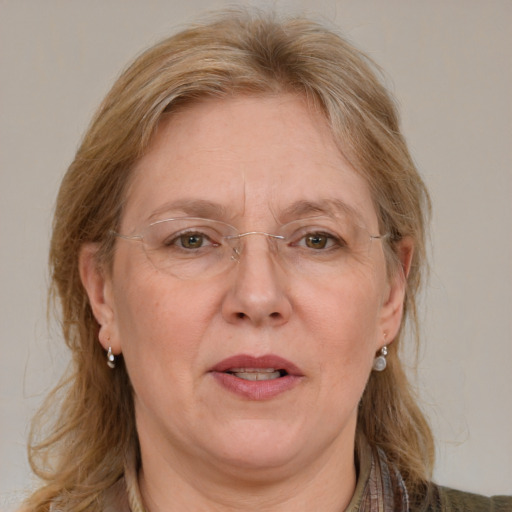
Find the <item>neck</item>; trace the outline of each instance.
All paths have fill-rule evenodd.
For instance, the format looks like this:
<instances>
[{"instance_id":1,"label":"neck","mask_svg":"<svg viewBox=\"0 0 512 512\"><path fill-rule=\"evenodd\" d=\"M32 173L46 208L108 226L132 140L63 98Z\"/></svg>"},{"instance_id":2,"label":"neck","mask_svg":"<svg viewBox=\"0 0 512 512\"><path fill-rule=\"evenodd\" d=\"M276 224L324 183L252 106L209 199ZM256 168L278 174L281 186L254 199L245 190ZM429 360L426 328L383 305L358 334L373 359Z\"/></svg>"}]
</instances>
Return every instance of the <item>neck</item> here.
<instances>
[{"instance_id":1,"label":"neck","mask_svg":"<svg viewBox=\"0 0 512 512\"><path fill-rule=\"evenodd\" d=\"M167 459L158 447L158 443L141 444L142 467L139 473L139 485L146 512L171 512L185 510L227 512L241 511L254 512L258 511L301 512L320 510L324 512L338 512L346 509L354 493L356 478L353 435L351 445L332 443L314 460L295 468L293 466L261 469L227 468L202 462L190 464L185 454L173 453Z\"/></svg>"}]
</instances>

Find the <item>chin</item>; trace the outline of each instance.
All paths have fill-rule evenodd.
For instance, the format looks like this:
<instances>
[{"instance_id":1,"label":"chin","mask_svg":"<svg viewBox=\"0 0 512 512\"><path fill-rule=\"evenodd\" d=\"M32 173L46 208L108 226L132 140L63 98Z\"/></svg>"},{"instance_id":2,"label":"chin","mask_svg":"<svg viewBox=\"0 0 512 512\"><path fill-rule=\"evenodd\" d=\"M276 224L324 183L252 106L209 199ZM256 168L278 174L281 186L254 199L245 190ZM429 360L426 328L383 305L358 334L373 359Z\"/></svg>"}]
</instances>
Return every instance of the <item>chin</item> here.
<instances>
[{"instance_id":1,"label":"chin","mask_svg":"<svg viewBox=\"0 0 512 512\"><path fill-rule=\"evenodd\" d=\"M234 468L238 471L243 470L256 475L261 472L271 470L282 471L307 457L306 451L310 447L310 443L304 441L312 437L303 434L297 426L271 420L241 420L228 429L210 439L214 442L213 451L217 453L214 457L221 461L222 465Z\"/></svg>"}]
</instances>

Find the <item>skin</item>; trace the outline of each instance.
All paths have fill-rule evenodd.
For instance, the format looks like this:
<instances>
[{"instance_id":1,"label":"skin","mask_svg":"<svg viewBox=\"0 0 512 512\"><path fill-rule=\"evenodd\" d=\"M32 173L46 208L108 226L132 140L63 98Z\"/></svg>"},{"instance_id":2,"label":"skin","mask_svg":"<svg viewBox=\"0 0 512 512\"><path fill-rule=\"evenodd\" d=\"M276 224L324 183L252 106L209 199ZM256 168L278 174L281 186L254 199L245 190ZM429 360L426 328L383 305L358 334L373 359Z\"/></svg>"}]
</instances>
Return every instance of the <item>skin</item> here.
<instances>
[{"instance_id":1,"label":"skin","mask_svg":"<svg viewBox=\"0 0 512 512\"><path fill-rule=\"evenodd\" d=\"M147 258L141 243L118 240L111 273L105 273L95 264L95 245L84 246L80 260L81 275L100 329L100 343L124 357L133 386L142 464L139 480L146 507L152 512L182 510L235 510L324 511L345 510L355 489L354 442L358 404L378 350L393 339L400 325L404 292L403 273L388 277L381 241L372 243L367 255L352 262L345 272L330 278L293 274L274 260L264 237L246 237L243 257L223 274L204 280L181 280L154 267ZM214 216L244 231L274 232L280 223L294 219L283 218L283 211L296 201L340 199L357 211L370 233L378 234L378 220L368 186L335 145L325 119L296 95L264 96L201 101L162 121L149 149L135 167L119 232L134 234L150 221L185 214L165 206L181 198L208 200L224 208ZM297 386L269 400L253 401L229 392L213 379L209 369L221 360L237 354L276 354L295 363L304 375ZM413 249L404 242L400 254L406 270Z\"/></svg>"}]
</instances>

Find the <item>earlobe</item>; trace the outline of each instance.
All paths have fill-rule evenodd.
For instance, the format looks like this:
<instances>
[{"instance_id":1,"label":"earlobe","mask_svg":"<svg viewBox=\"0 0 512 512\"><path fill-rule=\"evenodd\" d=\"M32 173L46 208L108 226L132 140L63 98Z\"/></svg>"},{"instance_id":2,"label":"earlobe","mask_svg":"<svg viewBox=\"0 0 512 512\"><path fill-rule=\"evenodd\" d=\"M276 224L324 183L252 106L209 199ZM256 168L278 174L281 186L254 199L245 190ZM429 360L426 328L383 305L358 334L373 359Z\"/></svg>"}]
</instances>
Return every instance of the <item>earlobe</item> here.
<instances>
[{"instance_id":1,"label":"earlobe","mask_svg":"<svg viewBox=\"0 0 512 512\"><path fill-rule=\"evenodd\" d=\"M79 257L79 270L82 283L86 291L93 314L100 327L99 334L99 340L105 350L112 346L112 351L117 355L121 350L116 336L114 336L115 318L112 300L111 285L110 278L106 274L97 259L98 245L93 243L89 243L82 246Z\"/></svg>"},{"instance_id":2,"label":"earlobe","mask_svg":"<svg viewBox=\"0 0 512 512\"><path fill-rule=\"evenodd\" d=\"M402 320L403 308L406 295L407 283L407 277L410 271L414 250L414 245L412 239L408 237L404 237L397 245L396 249L396 253L398 260L397 267L392 273L389 278L389 285L387 294L383 305L381 319L381 332L386 333L388 345L395 338L400 328Z\"/></svg>"}]
</instances>

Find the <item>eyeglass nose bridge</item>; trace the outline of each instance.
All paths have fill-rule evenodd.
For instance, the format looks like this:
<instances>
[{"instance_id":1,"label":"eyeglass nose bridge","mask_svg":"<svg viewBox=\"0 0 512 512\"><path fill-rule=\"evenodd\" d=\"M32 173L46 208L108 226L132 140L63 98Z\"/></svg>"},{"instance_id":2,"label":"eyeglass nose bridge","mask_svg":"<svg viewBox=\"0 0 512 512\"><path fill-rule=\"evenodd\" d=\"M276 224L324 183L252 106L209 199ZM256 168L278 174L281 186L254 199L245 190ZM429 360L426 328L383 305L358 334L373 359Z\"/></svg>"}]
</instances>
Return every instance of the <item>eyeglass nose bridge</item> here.
<instances>
[{"instance_id":1,"label":"eyeglass nose bridge","mask_svg":"<svg viewBox=\"0 0 512 512\"><path fill-rule=\"evenodd\" d=\"M250 235L261 235L266 237L271 240L283 240L286 238L281 235L277 235L269 233L256 231L249 232L241 233L234 235L225 236L225 240L230 241L239 241L244 238ZM242 253L242 249L240 244L232 246L233 252L231 256L231 260L239 262Z\"/></svg>"}]
</instances>

